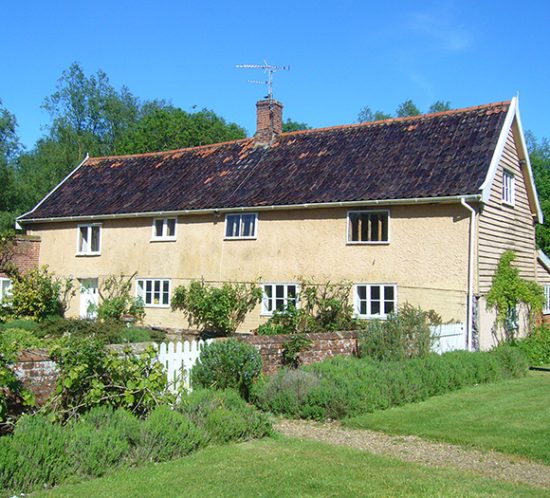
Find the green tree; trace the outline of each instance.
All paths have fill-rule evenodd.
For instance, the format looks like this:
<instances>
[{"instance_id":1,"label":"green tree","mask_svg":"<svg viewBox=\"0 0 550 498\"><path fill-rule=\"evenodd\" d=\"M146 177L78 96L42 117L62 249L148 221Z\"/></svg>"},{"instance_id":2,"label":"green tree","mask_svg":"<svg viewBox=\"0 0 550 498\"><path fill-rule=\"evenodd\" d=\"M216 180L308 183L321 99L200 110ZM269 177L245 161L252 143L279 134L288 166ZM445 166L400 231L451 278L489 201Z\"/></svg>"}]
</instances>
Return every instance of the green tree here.
<instances>
[{"instance_id":1,"label":"green tree","mask_svg":"<svg viewBox=\"0 0 550 498\"><path fill-rule=\"evenodd\" d=\"M215 143L245 138L245 130L236 124L227 122L211 110L206 109L193 113L189 113L179 108L167 105L163 102L150 102L143 106L141 115L134 125L125 131L114 146L115 152L119 154L140 153L145 152L167 150Z\"/></svg>"},{"instance_id":2,"label":"green tree","mask_svg":"<svg viewBox=\"0 0 550 498\"><path fill-rule=\"evenodd\" d=\"M442 112L446 111L451 110L451 106L450 101L446 101L438 100L433 103L429 108L428 112L431 113Z\"/></svg>"},{"instance_id":3,"label":"green tree","mask_svg":"<svg viewBox=\"0 0 550 498\"><path fill-rule=\"evenodd\" d=\"M550 254L550 142L544 137L541 141L537 140L533 133L528 131L526 135L527 146L529 150L529 154L542 211L545 219L545 223L537 225L537 244L546 254Z\"/></svg>"},{"instance_id":4,"label":"green tree","mask_svg":"<svg viewBox=\"0 0 550 498\"><path fill-rule=\"evenodd\" d=\"M368 122L378 121L382 120L389 119L393 116L390 114L388 114L381 111L373 111L370 107L366 106L360 110L357 120L359 123Z\"/></svg>"},{"instance_id":5,"label":"green tree","mask_svg":"<svg viewBox=\"0 0 550 498\"><path fill-rule=\"evenodd\" d=\"M417 116L421 114L421 112L411 99L408 99L401 103L398 107L396 111L396 117L404 117Z\"/></svg>"},{"instance_id":6,"label":"green tree","mask_svg":"<svg viewBox=\"0 0 550 498\"><path fill-rule=\"evenodd\" d=\"M304 122L299 122L292 120L289 117L283 124L282 131L286 133L287 132L289 132L312 129L309 125Z\"/></svg>"}]
</instances>

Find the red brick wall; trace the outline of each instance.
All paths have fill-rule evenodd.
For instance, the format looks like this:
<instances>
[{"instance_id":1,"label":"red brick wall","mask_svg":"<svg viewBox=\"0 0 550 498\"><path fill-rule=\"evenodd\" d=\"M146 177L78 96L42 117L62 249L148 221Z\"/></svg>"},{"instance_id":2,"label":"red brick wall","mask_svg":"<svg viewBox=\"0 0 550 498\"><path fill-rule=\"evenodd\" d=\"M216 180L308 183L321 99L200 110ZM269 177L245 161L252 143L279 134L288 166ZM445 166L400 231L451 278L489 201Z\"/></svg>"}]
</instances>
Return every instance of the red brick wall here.
<instances>
[{"instance_id":1,"label":"red brick wall","mask_svg":"<svg viewBox=\"0 0 550 498\"><path fill-rule=\"evenodd\" d=\"M307 350L300 353L300 361L302 365L306 365L321 361L336 356L353 356L357 355L357 334L354 332L334 332L332 333L327 333L305 334L305 337L312 341L311 345ZM252 345L259 351L263 362L263 370L267 375L274 373L283 366L283 359L282 355L284 347L284 343L290 339L290 335L263 336L243 335L237 338Z\"/></svg>"},{"instance_id":2,"label":"red brick wall","mask_svg":"<svg viewBox=\"0 0 550 498\"><path fill-rule=\"evenodd\" d=\"M50 357L47 350L39 349L24 351L19 355L18 360L15 365L14 371L25 386L34 393L37 402L39 406L43 404L55 390L58 375L56 364Z\"/></svg>"},{"instance_id":3,"label":"red brick wall","mask_svg":"<svg viewBox=\"0 0 550 498\"><path fill-rule=\"evenodd\" d=\"M12 254L10 261L14 263L21 273L23 273L38 265L39 263L40 238L36 236L17 236L14 244L11 250ZM5 277L6 275L0 272L0 277Z\"/></svg>"}]
</instances>

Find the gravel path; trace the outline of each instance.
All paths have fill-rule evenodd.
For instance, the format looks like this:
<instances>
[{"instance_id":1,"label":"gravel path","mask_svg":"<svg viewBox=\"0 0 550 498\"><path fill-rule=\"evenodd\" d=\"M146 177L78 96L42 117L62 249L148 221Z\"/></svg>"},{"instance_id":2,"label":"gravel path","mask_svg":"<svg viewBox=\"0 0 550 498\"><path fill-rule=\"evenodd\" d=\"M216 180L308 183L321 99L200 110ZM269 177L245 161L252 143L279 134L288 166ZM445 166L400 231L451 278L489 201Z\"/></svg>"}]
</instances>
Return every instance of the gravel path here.
<instances>
[{"instance_id":1,"label":"gravel path","mask_svg":"<svg viewBox=\"0 0 550 498\"><path fill-rule=\"evenodd\" d=\"M430 466L452 468L473 472L491 478L550 489L550 466L529 461L520 457L490 451L486 452L445 443L439 443L425 440L415 436L393 436L369 430L344 428L336 422L324 423L296 420L283 420L274 425L277 430L287 436L320 441L332 444L346 446L381 455L388 455L404 461Z\"/></svg>"}]
</instances>

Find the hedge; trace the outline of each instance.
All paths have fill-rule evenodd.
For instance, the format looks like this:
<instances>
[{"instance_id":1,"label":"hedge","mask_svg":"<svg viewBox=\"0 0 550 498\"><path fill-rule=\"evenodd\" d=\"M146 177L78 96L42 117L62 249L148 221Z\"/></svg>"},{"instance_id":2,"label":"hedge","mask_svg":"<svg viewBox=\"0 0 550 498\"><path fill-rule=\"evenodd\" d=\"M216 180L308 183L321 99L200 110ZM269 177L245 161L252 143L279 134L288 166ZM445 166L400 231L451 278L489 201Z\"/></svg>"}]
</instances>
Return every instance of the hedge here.
<instances>
[{"instance_id":1,"label":"hedge","mask_svg":"<svg viewBox=\"0 0 550 498\"><path fill-rule=\"evenodd\" d=\"M390 362L380 362L366 358L349 358L337 357L296 370L282 370L270 378L264 378L254 386L252 398L260 409L296 418L317 419L340 419L421 400L468 386L526 375L528 365L525 355L519 350L509 347L502 347L491 352L479 352L473 353L462 351L451 352L441 355L431 354L424 358Z\"/></svg>"}]
</instances>

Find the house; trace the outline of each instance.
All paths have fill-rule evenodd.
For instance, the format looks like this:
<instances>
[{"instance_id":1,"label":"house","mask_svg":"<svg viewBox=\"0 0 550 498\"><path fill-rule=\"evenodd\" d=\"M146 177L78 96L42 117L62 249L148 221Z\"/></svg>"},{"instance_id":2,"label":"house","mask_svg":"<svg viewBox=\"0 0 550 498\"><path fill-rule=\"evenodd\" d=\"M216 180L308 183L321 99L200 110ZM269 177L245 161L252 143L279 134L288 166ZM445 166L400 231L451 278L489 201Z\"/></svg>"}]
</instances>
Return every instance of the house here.
<instances>
[{"instance_id":1,"label":"house","mask_svg":"<svg viewBox=\"0 0 550 498\"><path fill-rule=\"evenodd\" d=\"M41 238L40 262L60 275L79 278L82 292L74 298L68 313L85 315L89 303L97 300L97 288L107 274L137 274L134 291L146 303L146 323L171 327L186 327L182 313L170 311L170 297L174 287L201 278L213 283L262 280L264 300L241 327L250 331L272 314L273 310L297 299L300 277L321 282L353 282L353 302L358 318L382 318L405 302L437 311L444 319L465 324L467 347L491 347L494 317L486 309L485 300L498 259L505 249L515 249L522 277L546 282L549 268L539 263L535 242L535 224L543 221L527 153L516 97L509 101L407 118L286 133L282 133L282 104L271 99L257 102L257 130L254 138L165 152L112 157L88 157L31 211L17 220L28 232Z\"/></svg>"}]
</instances>

